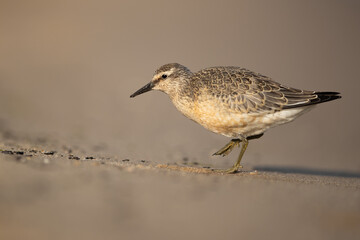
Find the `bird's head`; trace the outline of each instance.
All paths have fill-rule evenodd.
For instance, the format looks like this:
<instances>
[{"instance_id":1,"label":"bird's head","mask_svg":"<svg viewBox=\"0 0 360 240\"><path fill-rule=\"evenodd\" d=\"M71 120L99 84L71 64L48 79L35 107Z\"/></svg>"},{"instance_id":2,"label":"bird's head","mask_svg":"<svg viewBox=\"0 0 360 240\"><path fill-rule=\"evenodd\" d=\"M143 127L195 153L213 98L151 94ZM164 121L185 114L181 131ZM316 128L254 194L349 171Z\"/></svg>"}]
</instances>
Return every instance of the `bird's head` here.
<instances>
[{"instance_id":1,"label":"bird's head","mask_svg":"<svg viewBox=\"0 0 360 240\"><path fill-rule=\"evenodd\" d=\"M180 90L183 85L189 80L191 73L189 69L177 63L167 64L162 66L156 70L151 81L143 87L138 90L130 96L132 98L136 96L154 89L155 90L159 90L164 92L171 96Z\"/></svg>"}]
</instances>

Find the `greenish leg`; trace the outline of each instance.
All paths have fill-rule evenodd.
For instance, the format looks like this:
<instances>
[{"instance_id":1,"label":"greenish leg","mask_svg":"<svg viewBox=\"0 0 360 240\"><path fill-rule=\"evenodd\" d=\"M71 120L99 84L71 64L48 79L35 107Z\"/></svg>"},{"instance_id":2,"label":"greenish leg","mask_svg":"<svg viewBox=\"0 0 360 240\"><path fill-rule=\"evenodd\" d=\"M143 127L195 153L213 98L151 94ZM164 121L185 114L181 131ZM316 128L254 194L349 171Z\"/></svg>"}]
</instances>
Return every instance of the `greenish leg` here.
<instances>
[{"instance_id":1,"label":"greenish leg","mask_svg":"<svg viewBox=\"0 0 360 240\"><path fill-rule=\"evenodd\" d=\"M233 173L237 172L239 168L243 168L242 167L240 164L242 158L245 152L248 145L248 141L247 139L243 139L243 140L238 139L238 140L243 142L242 146L240 154L239 154L237 162L231 168L224 170L214 170L215 172L226 173ZM233 147L232 145L231 150ZM225 145L224 149L226 147Z\"/></svg>"},{"instance_id":2,"label":"greenish leg","mask_svg":"<svg viewBox=\"0 0 360 240\"><path fill-rule=\"evenodd\" d=\"M239 145L241 141L240 139L232 139L230 142L218 151L212 155L220 155L225 156L229 154L233 149L235 146L239 146Z\"/></svg>"},{"instance_id":3,"label":"greenish leg","mask_svg":"<svg viewBox=\"0 0 360 240\"><path fill-rule=\"evenodd\" d=\"M241 141L243 140L237 139L232 139L230 142L218 151L212 155L220 155L225 156L229 154L233 149L235 146L239 146ZM245 139L249 140L258 139L264 135L262 132L261 134L255 135L250 136Z\"/></svg>"}]
</instances>

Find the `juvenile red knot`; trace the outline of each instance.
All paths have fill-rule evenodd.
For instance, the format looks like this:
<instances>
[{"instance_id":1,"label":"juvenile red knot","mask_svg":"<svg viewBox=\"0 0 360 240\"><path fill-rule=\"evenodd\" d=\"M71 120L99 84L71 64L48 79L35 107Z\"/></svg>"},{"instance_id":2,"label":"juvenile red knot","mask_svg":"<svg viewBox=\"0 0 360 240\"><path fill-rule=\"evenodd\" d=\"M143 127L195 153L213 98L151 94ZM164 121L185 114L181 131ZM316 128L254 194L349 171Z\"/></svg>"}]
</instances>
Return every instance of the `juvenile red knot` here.
<instances>
[{"instance_id":1,"label":"juvenile red knot","mask_svg":"<svg viewBox=\"0 0 360 240\"><path fill-rule=\"evenodd\" d=\"M227 156L235 146L243 145L238 158L234 166L226 170L217 170L226 173L235 173L241 167L240 162L248 145L248 140L260 138L269 128L290 122L309 110L317 104L341 98L338 92L322 92L301 90L285 86L274 81L270 78L243 68L235 67L211 67L193 73L187 68L177 63L165 64L157 69L151 81L143 87L130 96L131 98L154 89L164 92L168 95L177 109L187 117L211 131L234 139L213 155Z\"/></svg>"}]
</instances>

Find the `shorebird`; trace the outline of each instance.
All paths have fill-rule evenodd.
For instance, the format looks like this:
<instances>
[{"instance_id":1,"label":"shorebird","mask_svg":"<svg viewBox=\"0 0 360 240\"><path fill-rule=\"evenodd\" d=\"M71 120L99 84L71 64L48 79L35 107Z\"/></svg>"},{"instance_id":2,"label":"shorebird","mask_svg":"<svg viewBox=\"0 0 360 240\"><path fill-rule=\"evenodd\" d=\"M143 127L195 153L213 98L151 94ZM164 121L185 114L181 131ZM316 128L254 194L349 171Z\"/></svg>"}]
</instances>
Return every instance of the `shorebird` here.
<instances>
[{"instance_id":1,"label":"shorebird","mask_svg":"<svg viewBox=\"0 0 360 240\"><path fill-rule=\"evenodd\" d=\"M290 122L312 108L317 104L341 98L338 92L322 92L301 90L285 86L265 76L243 68L230 66L206 68L194 73L184 66L177 63L170 63L162 66L156 70L151 81L130 96L131 98L151 90L160 90L168 95L177 109L188 118L198 123L210 131L232 138L230 142L213 155L227 156L236 146L242 145L240 153L236 162L232 167L226 170L217 170L226 173L235 173L242 167L240 163L250 140L260 138L270 128Z\"/></svg>"}]
</instances>

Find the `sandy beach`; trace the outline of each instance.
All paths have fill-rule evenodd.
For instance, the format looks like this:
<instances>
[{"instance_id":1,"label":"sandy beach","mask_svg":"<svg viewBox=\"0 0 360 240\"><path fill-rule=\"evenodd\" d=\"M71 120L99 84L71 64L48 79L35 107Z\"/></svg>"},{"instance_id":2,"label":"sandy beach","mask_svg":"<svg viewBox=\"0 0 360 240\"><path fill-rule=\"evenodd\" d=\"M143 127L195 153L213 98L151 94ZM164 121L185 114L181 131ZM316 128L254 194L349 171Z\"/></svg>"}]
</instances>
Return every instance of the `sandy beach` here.
<instances>
[{"instance_id":1,"label":"sandy beach","mask_svg":"<svg viewBox=\"0 0 360 240\"><path fill-rule=\"evenodd\" d=\"M156 239L202 239L237 238L254 239L265 238L270 234L271 238L314 239L356 239L359 233L360 215L360 173L349 172L277 168L245 168L243 172L232 175L224 175L208 172L201 172L201 167L188 167L185 161L170 165L149 161L137 161L88 152L80 147L67 146L47 139L20 142L21 136L1 137L0 174L1 203L0 208L0 238L5 239L100 239L141 239L145 238Z\"/></svg>"},{"instance_id":2,"label":"sandy beach","mask_svg":"<svg viewBox=\"0 0 360 240\"><path fill-rule=\"evenodd\" d=\"M359 141L360 103L358 97L359 82L357 70L360 59L359 3L352 1L224 1L184 1L178 2L86 1L77 0L59 3L44 1L1 1L0 9L0 239L270 239L357 239L360 234L360 154ZM242 161L243 171L231 175L215 173L212 169L227 168L235 162L239 149L224 158L211 156L230 140L210 132L180 114L165 94L155 91L130 99L129 95L149 82L156 68L169 62L179 62L194 72L206 67L225 65L244 67L271 77L280 83L302 89L341 92L342 99L320 105L293 122L270 130L260 139L251 141Z\"/></svg>"}]
</instances>

